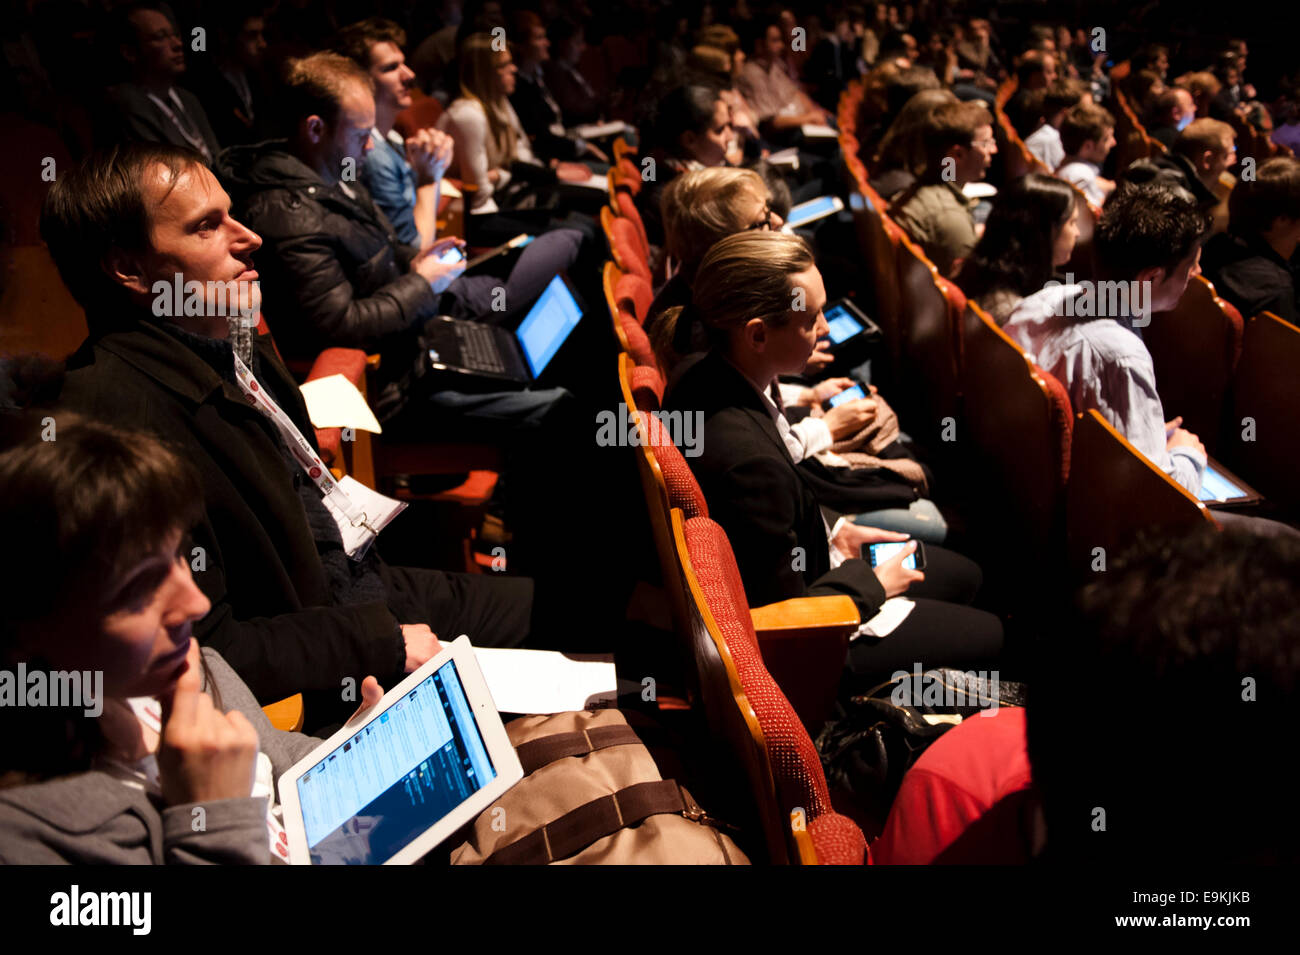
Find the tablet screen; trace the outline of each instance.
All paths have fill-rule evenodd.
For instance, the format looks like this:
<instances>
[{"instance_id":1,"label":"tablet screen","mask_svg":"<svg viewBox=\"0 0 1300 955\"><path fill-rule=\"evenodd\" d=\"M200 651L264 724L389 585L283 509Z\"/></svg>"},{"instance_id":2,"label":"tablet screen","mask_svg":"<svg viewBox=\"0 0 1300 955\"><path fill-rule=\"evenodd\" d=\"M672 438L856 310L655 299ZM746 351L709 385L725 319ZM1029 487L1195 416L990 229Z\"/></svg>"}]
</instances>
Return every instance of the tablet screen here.
<instances>
[{"instance_id":1,"label":"tablet screen","mask_svg":"<svg viewBox=\"0 0 1300 955\"><path fill-rule=\"evenodd\" d=\"M790 209L789 221L792 226L797 226L817 218L826 216L836 211L835 196L824 196L799 204Z\"/></svg>"},{"instance_id":2,"label":"tablet screen","mask_svg":"<svg viewBox=\"0 0 1300 955\"><path fill-rule=\"evenodd\" d=\"M865 398L867 397L861 386L855 386L839 393L829 399L829 404L834 407L846 401Z\"/></svg>"},{"instance_id":3,"label":"tablet screen","mask_svg":"<svg viewBox=\"0 0 1300 955\"><path fill-rule=\"evenodd\" d=\"M297 779L296 786L312 864L382 864L496 776L453 660L449 661Z\"/></svg>"},{"instance_id":4,"label":"tablet screen","mask_svg":"<svg viewBox=\"0 0 1300 955\"><path fill-rule=\"evenodd\" d=\"M1226 501L1247 496L1246 492L1212 467L1207 465L1203 476L1198 498L1202 501Z\"/></svg>"},{"instance_id":5,"label":"tablet screen","mask_svg":"<svg viewBox=\"0 0 1300 955\"><path fill-rule=\"evenodd\" d=\"M829 326L829 336L832 343L837 345L862 331L864 327L848 310L843 304L832 306L823 314Z\"/></svg>"}]
</instances>

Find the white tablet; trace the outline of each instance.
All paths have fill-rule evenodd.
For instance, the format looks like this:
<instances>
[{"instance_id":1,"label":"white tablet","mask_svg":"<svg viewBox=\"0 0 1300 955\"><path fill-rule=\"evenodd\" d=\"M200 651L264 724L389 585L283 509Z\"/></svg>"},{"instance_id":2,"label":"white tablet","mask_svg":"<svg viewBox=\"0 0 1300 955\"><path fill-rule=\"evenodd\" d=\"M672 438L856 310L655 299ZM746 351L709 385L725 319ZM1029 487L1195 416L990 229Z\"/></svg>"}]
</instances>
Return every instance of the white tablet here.
<instances>
[{"instance_id":1,"label":"white tablet","mask_svg":"<svg viewBox=\"0 0 1300 955\"><path fill-rule=\"evenodd\" d=\"M838 212L844 208L843 202L836 196L822 196L794 206L789 211L786 223L791 229L799 228L807 224Z\"/></svg>"},{"instance_id":2,"label":"white tablet","mask_svg":"<svg viewBox=\"0 0 1300 955\"><path fill-rule=\"evenodd\" d=\"M411 864L474 818L523 777L523 771L478 666L469 638L463 635L385 694L380 703L347 725L279 778L279 791L293 864Z\"/></svg>"}]
</instances>

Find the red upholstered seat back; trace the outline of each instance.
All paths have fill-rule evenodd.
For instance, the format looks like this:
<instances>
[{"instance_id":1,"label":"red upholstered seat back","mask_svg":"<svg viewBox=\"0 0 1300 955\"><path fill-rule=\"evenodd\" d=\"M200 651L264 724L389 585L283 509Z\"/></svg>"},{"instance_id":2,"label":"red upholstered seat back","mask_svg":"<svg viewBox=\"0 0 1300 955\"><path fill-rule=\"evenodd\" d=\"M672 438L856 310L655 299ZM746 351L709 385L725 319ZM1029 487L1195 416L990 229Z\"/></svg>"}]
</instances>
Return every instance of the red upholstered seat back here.
<instances>
[{"instance_id":1,"label":"red upholstered seat back","mask_svg":"<svg viewBox=\"0 0 1300 955\"><path fill-rule=\"evenodd\" d=\"M638 410L650 412L659 410L663 397L665 385L662 377L655 368L641 366L632 368L630 378L632 394Z\"/></svg>"},{"instance_id":2,"label":"red upholstered seat back","mask_svg":"<svg viewBox=\"0 0 1300 955\"><path fill-rule=\"evenodd\" d=\"M653 281L647 256L644 253L641 241L632 222L625 218L613 216L605 206L601 211L601 216L615 261L623 272L635 274L641 277L648 283Z\"/></svg>"},{"instance_id":3,"label":"red upholstered seat back","mask_svg":"<svg viewBox=\"0 0 1300 955\"><path fill-rule=\"evenodd\" d=\"M762 738L756 741L728 740L737 751L752 746L766 757L751 762L752 786L765 816L770 839L781 832L790 861L800 861L795 831L801 818L820 864L862 864L867 846L861 830L850 820L834 811L819 756L805 728L763 663L734 555L722 527L704 516L685 520L682 528L689 564L685 567L691 592L702 597L707 613L701 617L718 647L716 663L697 653L697 665L716 666L730 660L739 679L741 692L728 701L718 700L720 681L706 672L700 676L707 706L738 705L752 710ZM720 723L734 727L739 723L719 719ZM770 783L760 772L766 767Z\"/></svg>"},{"instance_id":4,"label":"red upholstered seat back","mask_svg":"<svg viewBox=\"0 0 1300 955\"><path fill-rule=\"evenodd\" d=\"M626 219L633 224L641 255L648 263L650 253L647 233L642 219L631 194L624 190L617 190L614 195L619 217Z\"/></svg>"},{"instance_id":5,"label":"red upholstered seat back","mask_svg":"<svg viewBox=\"0 0 1300 955\"><path fill-rule=\"evenodd\" d=\"M619 323L627 342L627 351L637 366L658 369L657 361L647 335L635 318L620 306Z\"/></svg>"},{"instance_id":6,"label":"red upholstered seat back","mask_svg":"<svg viewBox=\"0 0 1300 955\"><path fill-rule=\"evenodd\" d=\"M667 490L670 507L681 509L687 518L708 517L708 508L702 491L681 450L673 441L674 435L658 414L647 414L646 421L649 438L648 446L658 464Z\"/></svg>"},{"instance_id":7,"label":"red upholstered seat back","mask_svg":"<svg viewBox=\"0 0 1300 955\"><path fill-rule=\"evenodd\" d=\"M626 303L638 323L643 327L653 300L653 291L650 283L638 274L626 274L617 280L614 291L615 301L621 306Z\"/></svg>"}]
</instances>

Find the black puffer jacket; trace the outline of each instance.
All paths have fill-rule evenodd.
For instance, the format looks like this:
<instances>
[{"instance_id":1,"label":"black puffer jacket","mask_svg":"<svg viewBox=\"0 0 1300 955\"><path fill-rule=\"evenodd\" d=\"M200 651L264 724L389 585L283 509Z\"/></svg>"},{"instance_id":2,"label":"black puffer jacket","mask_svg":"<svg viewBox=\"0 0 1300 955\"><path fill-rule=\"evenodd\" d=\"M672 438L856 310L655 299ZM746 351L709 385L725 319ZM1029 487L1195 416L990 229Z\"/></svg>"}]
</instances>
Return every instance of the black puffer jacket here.
<instances>
[{"instance_id":1,"label":"black puffer jacket","mask_svg":"<svg viewBox=\"0 0 1300 955\"><path fill-rule=\"evenodd\" d=\"M392 226L359 182L347 183L357 198L351 198L337 185L326 185L317 173L289 152L286 140L271 141L228 149L218 159L215 171L232 198L235 216L262 237L263 245L253 257L262 282L263 313L285 358L313 359L324 347L339 346L385 352L416 329L420 320L436 314L439 299L426 279L408 269L417 250L398 241Z\"/></svg>"}]
</instances>

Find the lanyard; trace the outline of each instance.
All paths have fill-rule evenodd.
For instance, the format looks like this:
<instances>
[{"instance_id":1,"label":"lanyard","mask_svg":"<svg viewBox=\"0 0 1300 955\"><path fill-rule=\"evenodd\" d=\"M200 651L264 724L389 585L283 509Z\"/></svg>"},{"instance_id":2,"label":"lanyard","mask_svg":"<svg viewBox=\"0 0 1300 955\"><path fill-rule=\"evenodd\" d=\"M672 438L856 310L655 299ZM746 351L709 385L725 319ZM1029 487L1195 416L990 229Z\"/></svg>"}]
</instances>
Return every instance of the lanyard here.
<instances>
[{"instance_id":1,"label":"lanyard","mask_svg":"<svg viewBox=\"0 0 1300 955\"><path fill-rule=\"evenodd\" d=\"M211 160L210 149L195 125L192 133L186 123L182 123L180 116L185 115L185 110L174 88L167 92L177 109L176 113L164 103L162 99L151 92L147 93L152 102L156 105L173 124L188 143L203 154L207 159Z\"/></svg>"},{"instance_id":2,"label":"lanyard","mask_svg":"<svg viewBox=\"0 0 1300 955\"><path fill-rule=\"evenodd\" d=\"M379 533L369 522L367 514L355 505L347 493L340 488L320 458L292 421L257 381L242 360L236 354L234 362L237 383L245 395L277 428L293 456L320 491L325 501L340 513L353 526L367 529L366 545ZM364 555L366 547L363 546L350 553L351 558L358 560Z\"/></svg>"}]
</instances>

